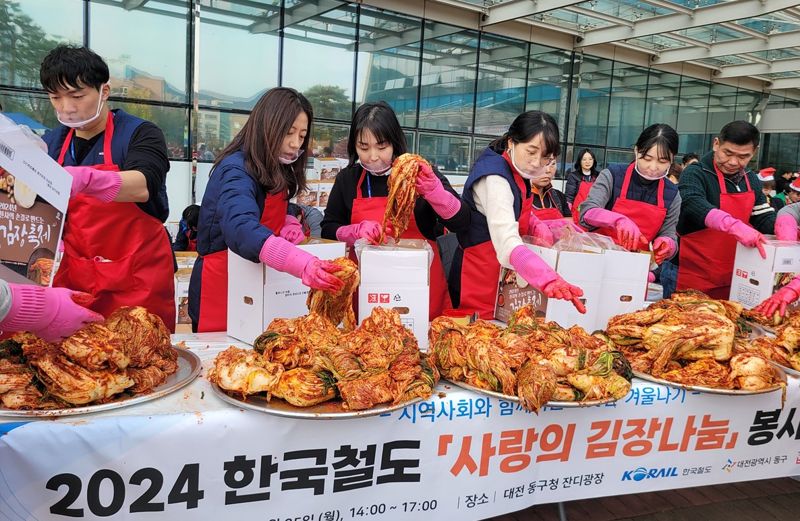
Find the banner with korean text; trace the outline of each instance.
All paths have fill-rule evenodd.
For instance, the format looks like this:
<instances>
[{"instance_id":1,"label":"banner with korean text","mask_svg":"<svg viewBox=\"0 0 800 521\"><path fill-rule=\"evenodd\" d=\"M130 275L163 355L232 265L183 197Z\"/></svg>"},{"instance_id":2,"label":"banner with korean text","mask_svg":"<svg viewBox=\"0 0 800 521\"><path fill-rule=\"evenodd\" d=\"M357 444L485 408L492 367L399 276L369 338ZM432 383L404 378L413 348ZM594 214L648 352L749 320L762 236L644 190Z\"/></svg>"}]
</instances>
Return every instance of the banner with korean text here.
<instances>
[{"instance_id":1,"label":"banner with korean text","mask_svg":"<svg viewBox=\"0 0 800 521\"><path fill-rule=\"evenodd\" d=\"M577 409L545 409L536 415L521 410L516 403L488 398L443 383L438 396L382 417L334 421L293 420L221 405L208 411L142 416L86 416L70 421L0 424L0 483L0 520L82 519L262 519L266 521L392 520L421 518L475 520L518 510L535 504L800 474L800 381L790 378L786 401L782 405L780 392L745 396L727 396L689 392L636 380L630 395L615 404Z\"/></svg>"}]
</instances>

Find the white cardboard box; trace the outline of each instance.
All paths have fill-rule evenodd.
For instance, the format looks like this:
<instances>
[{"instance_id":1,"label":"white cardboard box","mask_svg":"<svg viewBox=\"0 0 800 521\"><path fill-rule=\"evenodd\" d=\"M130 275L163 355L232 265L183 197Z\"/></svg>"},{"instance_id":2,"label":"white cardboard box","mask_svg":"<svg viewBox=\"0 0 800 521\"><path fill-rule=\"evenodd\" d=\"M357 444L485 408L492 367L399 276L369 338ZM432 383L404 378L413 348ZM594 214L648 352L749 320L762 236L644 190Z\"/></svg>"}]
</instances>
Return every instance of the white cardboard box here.
<instances>
[{"instance_id":1,"label":"white cardboard box","mask_svg":"<svg viewBox=\"0 0 800 521\"><path fill-rule=\"evenodd\" d=\"M228 334L250 345L266 328L274 318L294 318L308 313L306 301L309 288L302 283L300 279L287 273L280 272L260 263L254 263L241 257L228 250L228 293L227 330ZM344 256L345 252L345 243L318 239L309 239L307 243L297 246L321 259L329 260Z\"/></svg>"},{"instance_id":2,"label":"white cardboard box","mask_svg":"<svg viewBox=\"0 0 800 521\"><path fill-rule=\"evenodd\" d=\"M361 280L359 290L358 308L359 312L359 323L370 314L374 307L381 306L396 310L399 314L403 325L412 331L417 338L420 349L427 349L427 337L429 322L429 251L425 249L392 248L377 246L367 246L362 250L359 263Z\"/></svg>"},{"instance_id":3,"label":"white cardboard box","mask_svg":"<svg viewBox=\"0 0 800 521\"><path fill-rule=\"evenodd\" d=\"M501 321L506 322L515 309L530 303L549 321L554 321L563 327L580 326L590 332L605 328L610 317L617 314L638 310L644 307L644 300L647 287L647 273L649 266L649 255L607 250L598 253L563 251L527 245L569 283L580 287L585 294L580 299L586 307L586 314L579 313L571 302L558 299L548 299L545 295L529 286L520 288L525 282L508 268L502 268L494 317Z\"/></svg>"},{"instance_id":4,"label":"white cardboard box","mask_svg":"<svg viewBox=\"0 0 800 521\"><path fill-rule=\"evenodd\" d=\"M739 302L747 309L753 308L789 282L800 272L800 243L789 241L768 240L765 248L767 259L762 259L757 248L750 248L737 243L737 247L731 284L730 300Z\"/></svg>"}]
</instances>

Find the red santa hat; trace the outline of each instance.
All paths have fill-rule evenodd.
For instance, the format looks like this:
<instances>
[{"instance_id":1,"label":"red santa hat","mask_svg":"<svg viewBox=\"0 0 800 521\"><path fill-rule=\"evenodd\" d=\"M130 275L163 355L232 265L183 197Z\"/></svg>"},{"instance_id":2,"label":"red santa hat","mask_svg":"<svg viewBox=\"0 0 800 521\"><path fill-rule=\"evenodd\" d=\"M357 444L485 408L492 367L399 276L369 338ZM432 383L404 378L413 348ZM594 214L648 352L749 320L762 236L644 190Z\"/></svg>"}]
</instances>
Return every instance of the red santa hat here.
<instances>
[{"instance_id":1,"label":"red santa hat","mask_svg":"<svg viewBox=\"0 0 800 521\"><path fill-rule=\"evenodd\" d=\"M774 174L776 171L776 169L772 167L768 167L763 169L758 172L758 177L760 181L765 182L770 181L774 181Z\"/></svg>"},{"instance_id":2,"label":"red santa hat","mask_svg":"<svg viewBox=\"0 0 800 521\"><path fill-rule=\"evenodd\" d=\"M800 178L797 178L789 185L791 189L797 192L800 192Z\"/></svg>"}]
</instances>

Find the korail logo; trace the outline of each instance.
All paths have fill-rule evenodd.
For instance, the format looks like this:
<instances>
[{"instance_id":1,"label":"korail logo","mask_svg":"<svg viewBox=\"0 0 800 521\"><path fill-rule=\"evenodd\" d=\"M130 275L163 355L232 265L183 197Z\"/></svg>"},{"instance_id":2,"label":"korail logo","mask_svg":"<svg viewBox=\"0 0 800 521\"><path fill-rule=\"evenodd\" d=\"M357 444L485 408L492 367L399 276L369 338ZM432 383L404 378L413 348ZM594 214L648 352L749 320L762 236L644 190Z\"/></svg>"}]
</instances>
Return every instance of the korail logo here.
<instances>
[{"instance_id":1,"label":"korail logo","mask_svg":"<svg viewBox=\"0 0 800 521\"><path fill-rule=\"evenodd\" d=\"M621 481L642 481L646 479L655 479L673 477L678 477L677 467L670 467L652 468L638 467L637 469L624 471L622 475Z\"/></svg>"},{"instance_id":2,"label":"korail logo","mask_svg":"<svg viewBox=\"0 0 800 521\"><path fill-rule=\"evenodd\" d=\"M721 469L727 472L730 473L734 470L737 462L728 458L726 464Z\"/></svg>"}]
</instances>

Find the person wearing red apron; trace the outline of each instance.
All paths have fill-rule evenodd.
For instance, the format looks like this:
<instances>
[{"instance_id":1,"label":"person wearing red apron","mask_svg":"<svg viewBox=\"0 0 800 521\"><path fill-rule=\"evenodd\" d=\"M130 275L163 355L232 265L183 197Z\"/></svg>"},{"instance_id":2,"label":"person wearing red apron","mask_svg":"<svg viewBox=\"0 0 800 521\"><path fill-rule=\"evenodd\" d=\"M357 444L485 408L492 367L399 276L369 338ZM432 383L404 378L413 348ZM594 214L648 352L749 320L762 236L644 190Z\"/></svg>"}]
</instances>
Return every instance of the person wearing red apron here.
<instances>
[{"instance_id":1,"label":"person wearing red apron","mask_svg":"<svg viewBox=\"0 0 800 521\"><path fill-rule=\"evenodd\" d=\"M351 247L360 237L375 243L380 238L388 193L388 181L393 160L408 151L403 131L393 110L384 102L362 104L356 112L352 121L348 143L350 165L339 172L331 192L322 223L322 237L346 242ZM434 319L451 306L446 277L435 238L446 231L455 232L468 226L469 213L444 177L424 162L420 162L415 186L419 196L414 204L414 209L408 228L401 237L409 239L426 239L433 249L433 259L430 269L429 319Z\"/></svg>"},{"instance_id":2,"label":"person wearing red apron","mask_svg":"<svg viewBox=\"0 0 800 521\"><path fill-rule=\"evenodd\" d=\"M680 195L676 186L666 178L670 165L678 149L678 135L669 125L657 124L644 129L634 147L635 161L627 166L613 164L601 172L588 197L581 207L581 221L589 230L611 237L615 243L631 251L649 250L652 242L655 263L660 264L674 255L677 249L676 225L680 208Z\"/></svg>"},{"instance_id":3,"label":"person wearing red apron","mask_svg":"<svg viewBox=\"0 0 800 521\"><path fill-rule=\"evenodd\" d=\"M73 180L63 236L64 254L53 280L54 285L88 293L95 297L88 307L106 317L121 306L142 306L160 317L171 332L175 329L174 269L171 245L163 224L168 214L165 178L169 165L163 133L153 124L119 110L109 110L106 101L110 91L108 69L104 61L89 49L58 46L43 59L40 76L61 124L44 136L49 154L72 175ZM96 80L99 84L88 84L84 78Z\"/></svg>"},{"instance_id":4,"label":"person wearing red apron","mask_svg":"<svg viewBox=\"0 0 800 521\"><path fill-rule=\"evenodd\" d=\"M296 218L287 215L288 201L297 191L305 188L305 159L300 159L308 149L312 110L306 98L291 88L274 88L265 93L255 106L247 122L228 147L218 155L203 198L198 225L198 252L200 256L194 266L190 282L188 311L192 321L193 330L199 332L224 331L227 327L228 249L251 262L259 262L302 279L304 284L314 289L339 291L343 283L334 273L339 269L335 264L319 259L295 246L306 237L286 234L287 229L294 232Z\"/></svg>"},{"instance_id":5,"label":"person wearing red apron","mask_svg":"<svg viewBox=\"0 0 800 521\"><path fill-rule=\"evenodd\" d=\"M786 197L787 197L787 204L778 210L774 227L775 239L787 241L797 241L800 236L800 205L796 203L800 202L800 179L796 179L788 185Z\"/></svg>"},{"instance_id":6,"label":"person wearing red apron","mask_svg":"<svg viewBox=\"0 0 800 521\"><path fill-rule=\"evenodd\" d=\"M688 166L681 174L680 184L683 200L678 230L681 237L677 285L678 290L696 289L714 298L729 298L737 242L749 247L757 248L764 258L764 233L772 233L775 222L775 213L762 192L756 174L743 170L757 151L761 133L751 124L744 121L736 121L725 125L714 140L713 150L701 158L699 162Z\"/></svg>"},{"instance_id":7,"label":"person wearing red apron","mask_svg":"<svg viewBox=\"0 0 800 521\"><path fill-rule=\"evenodd\" d=\"M554 164L559 147L558 126L551 116L539 111L530 111L519 115L512 123L507 133L491 143L474 164L465 184L462 199L471 212L471 223L468 230L458 234L460 248L455 258L451 278L451 287L456 288L459 309L477 311L482 319L493 319L501 264L513 267L528 283L544 292L548 297L570 300L580 312L585 312L584 305L577 299L583 294L581 289L566 282L522 242L521 236L536 234L536 224L540 222L534 213L532 202L531 183L545 175L549 164Z\"/></svg>"},{"instance_id":8,"label":"person wearing red apron","mask_svg":"<svg viewBox=\"0 0 800 521\"><path fill-rule=\"evenodd\" d=\"M531 224L531 234L537 237L537 244L548 247L552 246L556 241L560 240L567 227L574 232L580 233L584 231L572 221L570 209L564 193L552 187L552 181L557 169L557 163L551 162L545 169L544 175L530 180L532 195L532 211L534 220Z\"/></svg>"},{"instance_id":9,"label":"person wearing red apron","mask_svg":"<svg viewBox=\"0 0 800 521\"><path fill-rule=\"evenodd\" d=\"M572 170L567 177L566 189L565 191L567 202L570 206L574 223L579 226L580 208L580 204L587 198L593 184L599 174L595 155L590 149L584 148L575 156L576 160Z\"/></svg>"},{"instance_id":10,"label":"person wearing red apron","mask_svg":"<svg viewBox=\"0 0 800 521\"><path fill-rule=\"evenodd\" d=\"M174 251L197 251L197 231L200 209L199 205L193 204L188 206L183 210L178 232L172 247Z\"/></svg>"}]
</instances>

